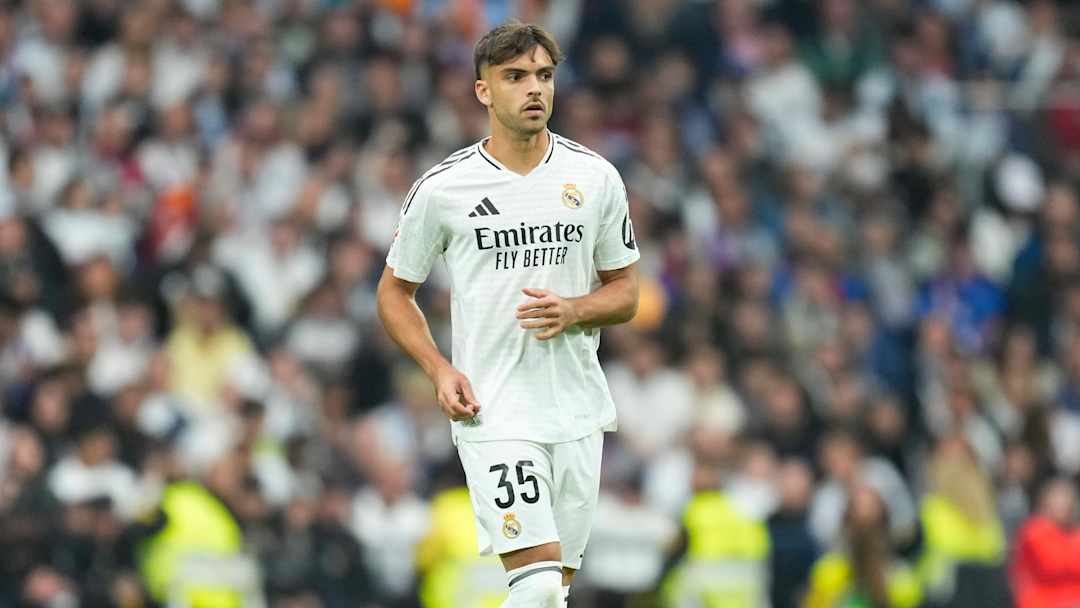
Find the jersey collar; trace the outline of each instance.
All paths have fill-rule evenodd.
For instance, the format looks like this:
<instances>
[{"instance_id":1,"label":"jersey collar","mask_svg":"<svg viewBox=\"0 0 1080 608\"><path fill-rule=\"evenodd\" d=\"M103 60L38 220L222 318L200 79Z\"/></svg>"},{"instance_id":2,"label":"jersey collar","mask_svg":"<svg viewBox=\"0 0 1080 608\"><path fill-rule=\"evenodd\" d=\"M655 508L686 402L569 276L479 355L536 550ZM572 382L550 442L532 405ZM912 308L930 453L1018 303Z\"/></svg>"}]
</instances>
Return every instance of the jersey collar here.
<instances>
[{"instance_id":1,"label":"jersey collar","mask_svg":"<svg viewBox=\"0 0 1080 608\"><path fill-rule=\"evenodd\" d=\"M490 140L490 135L481 140L476 144L476 148L481 157L496 170L504 171L513 176L517 176L524 177L524 175L518 174L509 169L487 152L484 145ZM550 162L554 151L556 135L548 129L547 130L549 141L547 150L542 160L529 174L533 173L542 166Z\"/></svg>"}]
</instances>

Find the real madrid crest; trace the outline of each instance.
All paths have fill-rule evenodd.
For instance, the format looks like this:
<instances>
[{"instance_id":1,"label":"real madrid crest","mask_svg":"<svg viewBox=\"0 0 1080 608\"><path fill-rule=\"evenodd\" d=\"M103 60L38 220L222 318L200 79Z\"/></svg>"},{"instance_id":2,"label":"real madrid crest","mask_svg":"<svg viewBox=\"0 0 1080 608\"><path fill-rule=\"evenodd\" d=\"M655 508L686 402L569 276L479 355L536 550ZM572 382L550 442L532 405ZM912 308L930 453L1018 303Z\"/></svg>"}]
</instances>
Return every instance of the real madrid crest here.
<instances>
[{"instance_id":1,"label":"real madrid crest","mask_svg":"<svg viewBox=\"0 0 1080 608\"><path fill-rule=\"evenodd\" d=\"M504 515L504 522L502 527L502 531L505 537L509 539L517 538L521 534L522 528L520 523L515 517L514 513L508 513Z\"/></svg>"},{"instance_id":2,"label":"real madrid crest","mask_svg":"<svg viewBox=\"0 0 1080 608\"><path fill-rule=\"evenodd\" d=\"M563 186L563 191L561 197L562 203L566 206L572 209L576 209L581 208L584 204L584 194L578 189L577 189L575 184L569 183Z\"/></svg>"}]
</instances>

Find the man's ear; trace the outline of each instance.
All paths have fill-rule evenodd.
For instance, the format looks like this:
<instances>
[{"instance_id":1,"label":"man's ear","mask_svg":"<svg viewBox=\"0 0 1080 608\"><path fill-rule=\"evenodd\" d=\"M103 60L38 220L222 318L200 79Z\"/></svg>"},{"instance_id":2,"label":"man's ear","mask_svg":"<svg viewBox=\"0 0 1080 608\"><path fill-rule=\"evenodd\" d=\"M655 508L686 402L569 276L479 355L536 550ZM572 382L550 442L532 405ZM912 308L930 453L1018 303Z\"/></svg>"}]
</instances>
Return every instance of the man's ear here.
<instances>
[{"instance_id":1,"label":"man's ear","mask_svg":"<svg viewBox=\"0 0 1080 608\"><path fill-rule=\"evenodd\" d=\"M474 84L474 91L476 96L480 103L486 107L490 107L491 103L491 94L487 82L484 80L476 80Z\"/></svg>"}]
</instances>

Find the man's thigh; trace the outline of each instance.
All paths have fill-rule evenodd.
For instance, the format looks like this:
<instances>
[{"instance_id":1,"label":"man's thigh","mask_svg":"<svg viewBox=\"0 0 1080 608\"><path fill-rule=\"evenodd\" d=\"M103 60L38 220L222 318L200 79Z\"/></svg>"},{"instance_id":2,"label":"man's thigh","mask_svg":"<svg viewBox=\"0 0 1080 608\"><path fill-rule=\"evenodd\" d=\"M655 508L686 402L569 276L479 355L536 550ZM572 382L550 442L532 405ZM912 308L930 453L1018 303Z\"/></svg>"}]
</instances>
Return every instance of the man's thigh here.
<instances>
[{"instance_id":1,"label":"man's thigh","mask_svg":"<svg viewBox=\"0 0 1080 608\"><path fill-rule=\"evenodd\" d=\"M553 473L551 453L543 444L525 441L509 440L475 442L459 441L458 448L478 525L478 543L481 554L491 553L502 554L559 540L553 509Z\"/></svg>"},{"instance_id":2,"label":"man's thigh","mask_svg":"<svg viewBox=\"0 0 1080 608\"><path fill-rule=\"evenodd\" d=\"M551 445L555 486L553 509L555 523L562 549L562 562L564 566L575 570L580 568L595 516L599 491L603 440L603 432L598 430L591 435L575 441Z\"/></svg>"}]
</instances>

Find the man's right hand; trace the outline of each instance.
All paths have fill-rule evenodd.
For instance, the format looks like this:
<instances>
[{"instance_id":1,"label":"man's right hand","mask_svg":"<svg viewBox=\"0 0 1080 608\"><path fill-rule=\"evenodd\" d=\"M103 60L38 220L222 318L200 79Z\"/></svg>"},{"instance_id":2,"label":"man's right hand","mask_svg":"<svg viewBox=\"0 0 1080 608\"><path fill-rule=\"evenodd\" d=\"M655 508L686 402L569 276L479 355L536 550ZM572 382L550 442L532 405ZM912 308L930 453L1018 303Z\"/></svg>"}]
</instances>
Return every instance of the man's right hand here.
<instances>
[{"instance_id":1,"label":"man's right hand","mask_svg":"<svg viewBox=\"0 0 1080 608\"><path fill-rule=\"evenodd\" d=\"M439 404L444 413L453 421L460 421L469 419L479 413L480 408L467 377L459 371L448 365L437 372L433 380Z\"/></svg>"},{"instance_id":2,"label":"man's right hand","mask_svg":"<svg viewBox=\"0 0 1080 608\"><path fill-rule=\"evenodd\" d=\"M378 314L391 338L416 361L432 380L441 409L451 420L460 421L473 418L480 410L469 380L450 363L439 351L434 341L426 320L415 301L415 293L420 285L394 276L394 269L387 265L384 269L377 291Z\"/></svg>"}]
</instances>

